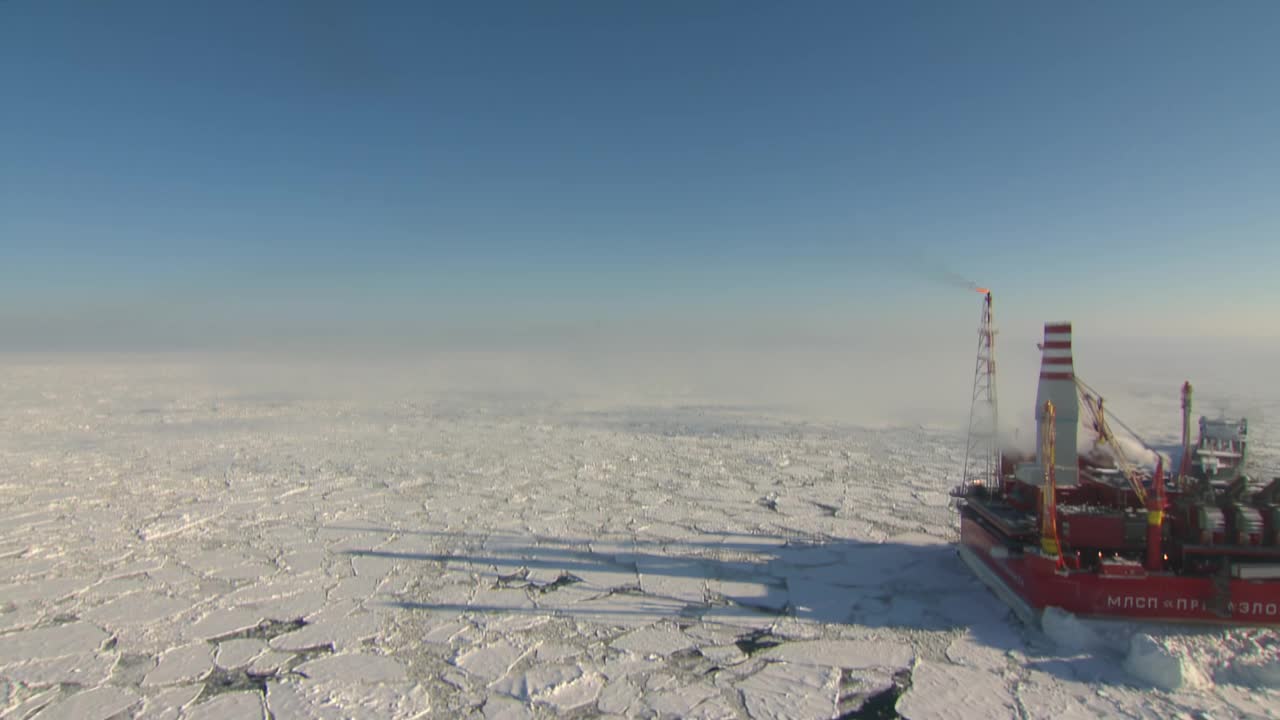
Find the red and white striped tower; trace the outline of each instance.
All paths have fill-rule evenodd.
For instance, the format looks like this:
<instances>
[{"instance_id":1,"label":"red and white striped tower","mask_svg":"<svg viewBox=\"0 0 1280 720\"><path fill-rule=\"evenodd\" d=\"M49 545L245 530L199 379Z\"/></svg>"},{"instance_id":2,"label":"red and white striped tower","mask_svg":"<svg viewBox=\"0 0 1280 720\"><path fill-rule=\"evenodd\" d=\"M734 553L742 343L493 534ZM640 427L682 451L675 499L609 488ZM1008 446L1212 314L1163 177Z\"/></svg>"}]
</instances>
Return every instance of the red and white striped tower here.
<instances>
[{"instance_id":1,"label":"red and white striped tower","mask_svg":"<svg viewBox=\"0 0 1280 720\"><path fill-rule=\"evenodd\" d=\"M1078 484L1077 432L1079 420L1079 405L1073 366L1071 342L1071 324L1067 322L1045 323L1041 367L1036 402L1037 431L1043 433L1045 402L1052 402L1056 412L1053 420L1056 439L1056 461L1055 473L1057 486L1074 486ZM1044 467L1043 459L1038 448L1037 453L1037 464Z\"/></svg>"}]
</instances>

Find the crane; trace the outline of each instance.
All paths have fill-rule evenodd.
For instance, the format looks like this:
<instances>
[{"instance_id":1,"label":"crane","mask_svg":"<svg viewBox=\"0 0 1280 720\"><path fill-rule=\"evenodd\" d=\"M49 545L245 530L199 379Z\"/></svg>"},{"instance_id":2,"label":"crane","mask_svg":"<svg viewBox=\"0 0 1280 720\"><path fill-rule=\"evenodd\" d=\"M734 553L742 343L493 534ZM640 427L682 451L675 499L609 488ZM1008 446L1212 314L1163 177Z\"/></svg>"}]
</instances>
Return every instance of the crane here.
<instances>
[{"instance_id":1,"label":"crane","mask_svg":"<svg viewBox=\"0 0 1280 720\"><path fill-rule=\"evenodd\" d=\"M1147 496L1142 484L1137 466L1131 461L1123 450L1107 419L1108 413L1104 407L1104 401L1100 394L1077 377L1075 381L1085 408L1089 415L1092 427L1098 436L1097 444L1106 443L1118 468L1127 481L1142 505L1147 505ZM1152 450L1135 432L1117 418L1116 422L1147 449ZM1161 482L1158 477L1154 482Z\"/></svg>"},{"instance_id":2,"label":"crane","mask_svg":"<svg viewBox=\"0 0 1280 720\"><path fill-rule=\"evenodd\" d=\"M1055 427L1056 409L1051 401L1045 401L1044 414L1046 421L1043 425L1040 439L1042 456L1044 460L1044 483L1040 493L1041 550L1046 556L1055 558L1058 568L1063 566L1062 546L1058 531L1056 498L1057 492L1055 468L1056 464L1055 450L1056 440Z\"/></svg>"}]
</instances>

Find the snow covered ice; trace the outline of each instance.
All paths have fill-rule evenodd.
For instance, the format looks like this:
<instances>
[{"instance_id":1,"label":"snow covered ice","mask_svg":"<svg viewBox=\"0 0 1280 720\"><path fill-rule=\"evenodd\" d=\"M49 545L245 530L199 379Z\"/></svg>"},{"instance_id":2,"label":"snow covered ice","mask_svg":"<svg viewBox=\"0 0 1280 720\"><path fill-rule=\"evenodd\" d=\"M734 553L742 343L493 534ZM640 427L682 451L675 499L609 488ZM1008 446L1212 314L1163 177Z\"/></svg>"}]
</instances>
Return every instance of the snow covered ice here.
<instances>
[{"instance_id":1,"label":"snow covered ice","mask_svg":"<svg viewBox=\"0 0 1280 720\"><path fill-rule=\"evenodd\" d=\"M186 365L134 364L68 365L13 362L0 381L0 711L5 718L348 718L616 716L750 718L867 717L1267 717L1280 717L1280 638L1274 630L1158 628L1092 623L1055 614L1042 630L1023 627L956 559L946 493L961 467L964 437L950 429L808 423L770 410L674 403L606 404L547 396L407 391L394 398L299 392L249 392ZM1260 456L1276 458L1276 445L1259 422L1253 436ZM1147 426L1164 430L1169 418L1157 414Z\"/></svg>"}]
</instances>

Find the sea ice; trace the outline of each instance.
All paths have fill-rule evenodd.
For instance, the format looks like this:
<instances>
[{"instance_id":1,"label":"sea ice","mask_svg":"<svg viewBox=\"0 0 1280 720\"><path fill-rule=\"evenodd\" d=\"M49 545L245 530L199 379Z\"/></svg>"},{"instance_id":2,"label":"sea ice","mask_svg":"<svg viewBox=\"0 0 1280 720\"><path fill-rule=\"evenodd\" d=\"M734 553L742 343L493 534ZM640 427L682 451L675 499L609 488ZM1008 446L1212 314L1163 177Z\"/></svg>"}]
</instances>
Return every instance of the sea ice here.
<instances>
[{"instance_id":1,"label":"sea ice","mask_svg":"<svg viewBox=\"0 0 1280 720\"><path fill-rule=\"evenodd\" d=\"M674 627L655 626L643 628L629 632L612 641L611 648L623 650L645 657L665 656L694 645L693 639Z\"/></svg>"},{"instance_id":2,"label":"sea ice","mask_svg":"<svg viewBox=\"0 0 1280 720\"><path fill-rule=\"evenodd\" d=\"M196 621L186 630L185 635L190 638L206 640L228 635L256 627L264 618L261 613L251 609L219 609L213 611Z\"/></svg>"},{"instance_id":3,"label":"sea ice","mask_svg":"<svg viewBox=\"0 0 1280 720\"><path fill-rule=\"evenodd\" d=\"M0 677L15 682L37 687L58 684L85 686L91 686L104 682L110 677L117 656L109 652L94 652L66 655L50 658L38 658L27 661L0 666Z\"/></svg>"},{"instance_id":4,"label":"sea ice","mask_svg":"<svg viewBox=\"0 0 1280 720\"><path fill-rule=\"evenodd\" d=\"M1124 660L1124 668L1135 677L1164 690L1176 690L1184 687L1193 688L1202 688L1208 685L1209 681L1202 670L1195 665L1193 660L1186 655L1147 634L1139 633L1132 636L1129 653Z\"/></svg>"},{"instance_id":5,"label":"sea ice","mask_svg":"<svg viewBox=\"0 0 1280 720\"><path fill-rule=\"evenodd\" d=\"M186 646L173 649L161 655L156 666L142 681L142 686L157 685L172 685L201 679L213 669L213 647L204 642L198 642Z\"/></svg>"},{"instance_id":6,"label":"sea ice","mask_svg":"<svg viewBox=\"0 0 1280 720\"><path fill-rule=\"evenodd\" d=\"M178 720L184 708L192 704L203 691L203 685L169 687L158 691L153 691L148 694L138 714L139 720Z\"/></svg>"},{"instance_id":7,"label":"sea ice","mask_svg":"<svg viewBox=\"0 0 1280 720\"><path fill-rule=\"evenodd\" d=\"M394 398L247 390L196 369L140 362L110 367L12 362L6 365L0 397L0 502L0 716L80 712L103 714L129 700L124 716L181 720L181 714L262 717L264 693L273 717L399 720L432 716L677 715L683 717L822 717L855 711L861 702L911 678L897 709L906 717L1097 717L1276 717L1280 636L1273 629L1101 628L1093 622L1047 613L1043 635L1021 627L954 556L954 515L943 503L965 453L962 430L884 422L872 427L792 421L779 410L726 408L683 397L616 399L446 392L398 384ZM1140 430L1165 428L1167 407L1117 396L1111 402L1159 410L1129 422ZM1256 458L1280 459L1274 434L1261 420L1250 431ZM1246 400L1280 418L1280 401L1252 392Z\"/></svg>"},{"instance_id":8,"label":"sea ice","mask_svg":"<svg viewBox=\"0 0 1280 720\"><path fill-rule=\"evenodd\" d=\"M81 654L98 649L109 637L107 633L91 624L80 621L68 624L20 631L0 636L0 666L34 659L59 657L64 655Z\"/></svg>"},{"instance_id":9,"label":"sea ice","mask_svg":"<svg viewBox=\"0 0 1280 720\"><path fill-rule=\"evenodd\" d=\"M490 682L494 681L504 676L513 665L530 651L530 648L518 646L507 640L501 640L497 642L464 652L455 659L454 664L470 673Z\"/></svg>"},{"instance_id":10,"label":"sea ice","mask_svg":"<svg viewBox=\"0 0 1280 720\"><path fill-rule=\"evenodd\" d=\"M214 660L217 666L224 669L234 669L246 666L257 657L267 650L267 645L263 640L255 638L242 638L223 641L218 644Z\"/></svg>"},{"instance_id":11,"label":"sea ice","mask_svg":"<svg viewBox=\"0 0 1280 720\"><path fill-rule=\"evenodd\" d=\"M202 701L188 707L183 714L183 720L260 720L264 717L264 698L261 693L251 692L236 692L218 695L208 700Z\"/></svg>"},{"instance_id":12,"label":"sea ice","mask_svg":"<svg viewBox=\"0 0 1280 720\"><path fill-rule=\"evenodd\" d=\"M376 636L378 629L377 617L367 613L358 613L343 617L330 617L305 626L298 630L272 638L269 644L273 650L298 651L313 648L331 646L339 650L358 648L365 640Z\"/></svg>"},{"instance_id":13,"label":"sea ice","mask_svg":"<svg viewBox=\"0 0 1280 720\"><path fill-rule=\"evenodd\" d=\"M961 720L978 717L990 719L1019 717L1016 704L1001 675L987 670L930 661L920 661L913 670L910 688L897 703L897 710L904 719L923 720L930 717L939 720Z\"/></svg>"},{"instance_id":14,"label":"sea ice","mask_svg":"<svg viewBox=\"0 0 1280 720\"><path fill-rule=\"evenodd\" d=\"M909 668L916 656L910 645L904 643L867 640L814 640L789 642L763 650L758 656L766 659L783 661L797 665L806 665L852 669L879 668Z\"/></svg>"},{"instance_id":15,"label":"sea ice","mask_svg":"<svg viewBox=\"0 0 1280 720\"><path fill-rule=\"evenodd\" d=\"M306 677L317 682L330 681L340 681L348 683L373 683L399 681L407 677L403 666L393 658L365 653L353 653L327 656L306 662L297 667L296 671Z\"/></svg>"},{"instance_id":16,"label":"sea ice","mask_svg":"<svg viewBox=\"0 0 1280 720\"><path fill-rule=\"evenodd\" d=\"M79 692L66 699L50 705L36 715L32 720L106 720L124 712L139 703L141 697L137 692L122 688L106 685Z\"/></svg>"},{"instance_id":17,"label":"sea ice","mask_svg":"<svg viewBox=\"0 0 1280 720\"><path fill-rule=\"evenodd\" d=\"M804 718L833 717L835 713L840 673L836 669L811 665L795 666L782 662L774 662L739 682L736 687L741 693L744 704L753 718Z\"/></svg>"},{"instance_id":18,"label":"sea ice","mask_svg":"<svg viewBox=\"0 0 1280 720\"><path fill-rule=\"evenodd\" d=\"M1092 627L1081 621L1072 614L1055 607L1049 607L1044 610L1041 616L1041 626L1044 633L1060 646L1072 650L1084 651L1102 647L1103 643Z\"/></svg>"}]
</instances>

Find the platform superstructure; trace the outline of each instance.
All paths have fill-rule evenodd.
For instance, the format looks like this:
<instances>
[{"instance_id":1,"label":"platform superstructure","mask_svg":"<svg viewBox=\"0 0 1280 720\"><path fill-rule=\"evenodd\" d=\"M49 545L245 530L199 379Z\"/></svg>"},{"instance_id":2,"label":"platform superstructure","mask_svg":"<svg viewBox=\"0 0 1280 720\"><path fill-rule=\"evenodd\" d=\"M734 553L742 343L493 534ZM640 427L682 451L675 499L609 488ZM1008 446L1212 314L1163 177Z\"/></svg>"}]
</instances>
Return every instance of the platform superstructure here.
<instances>
[{"instance_id":1,"label":"platform superstructure","mask_svg":"<svg viewBox=\"0 0 1280 720\"><path fill-rule=\"evenodd\" d=\"M1225 426L1202 420L1198 451L1206 446L1232 468L1229 477L1195 472L1207 454L1186 455L1177 468L1130 431L1127 444L1120 441L1111 425L1125 426L1113 417L1100 395L1075 375L1071 322L1045 324L1036 404L1037 442L1035 454L1001 453L999 477L988 483L967 482L955 491L960 518L959 554L996 593L1029 621L1050 605L1085 616L1246 624L1280 625L1280 478L1257 483L1245 472L1243 438L1247 423ZM1190 384L1183 386L1184 448L1189 449ZM1095 451L1078 454L1076 438L1082 428L1096 437ZM1143 447L1142 458L1128 458L1134 442ZM991 297L987 294L983 322L989 322Z\"/></svg>"}]
</instances>

